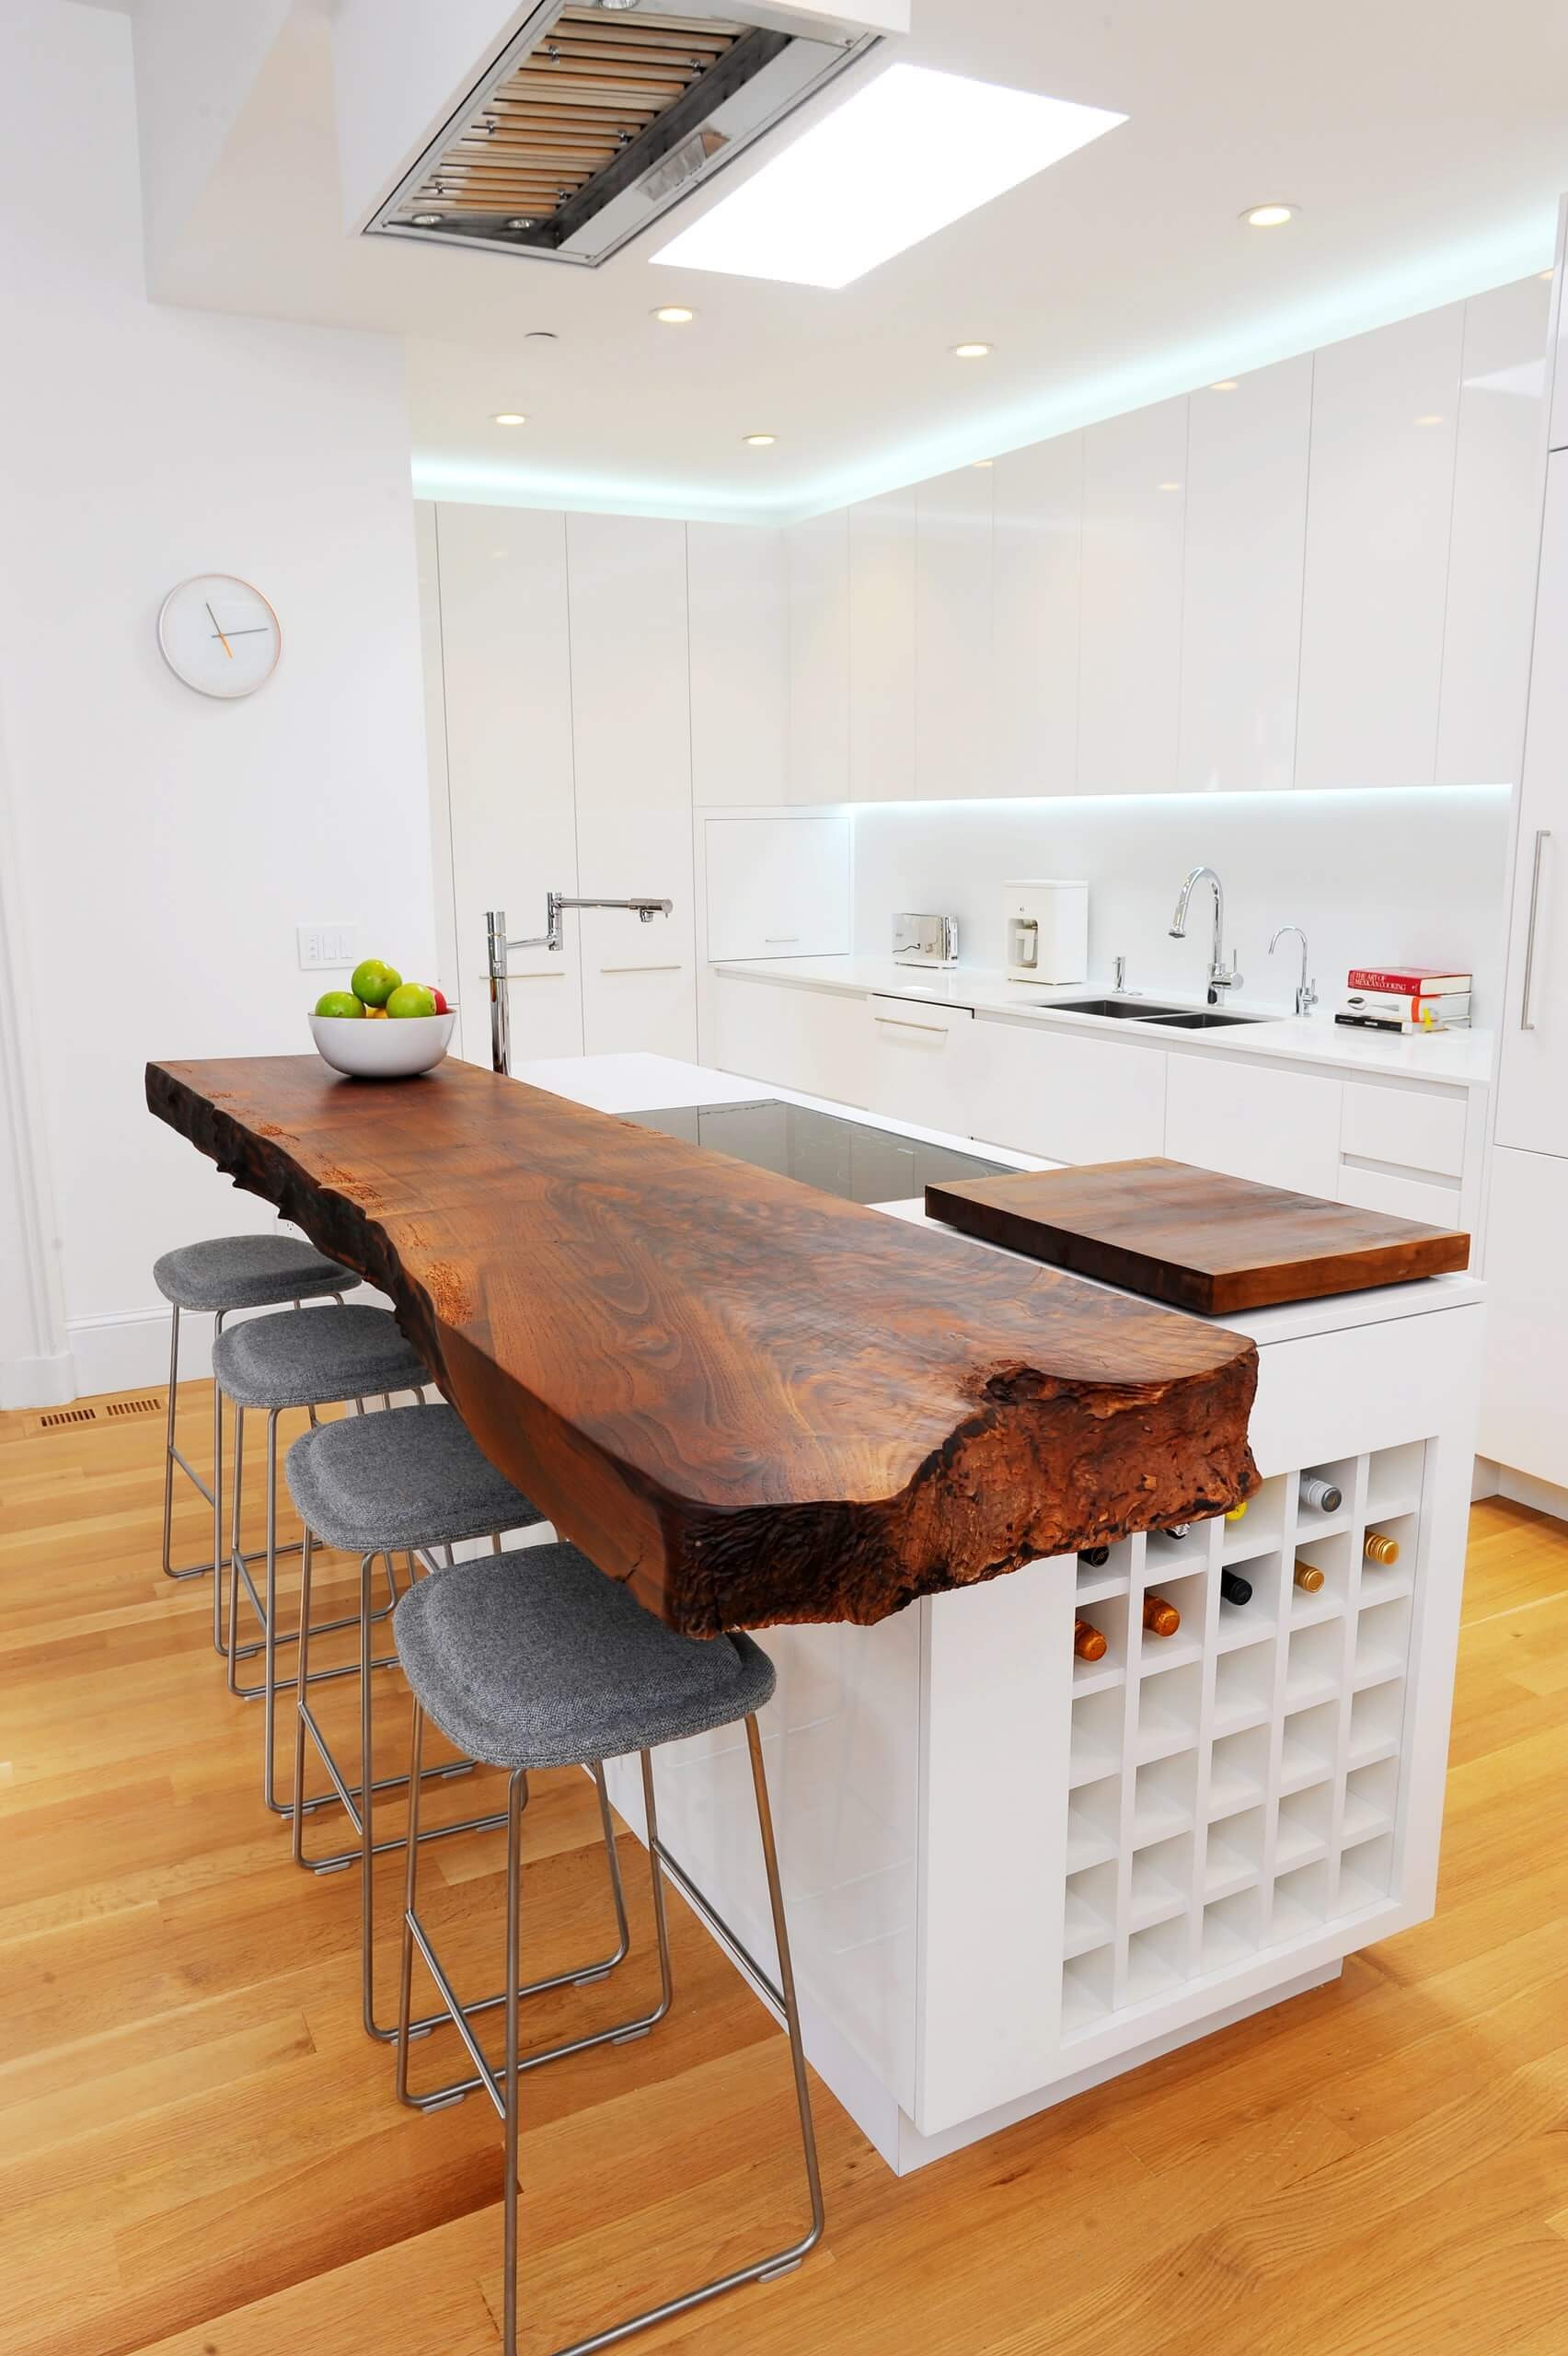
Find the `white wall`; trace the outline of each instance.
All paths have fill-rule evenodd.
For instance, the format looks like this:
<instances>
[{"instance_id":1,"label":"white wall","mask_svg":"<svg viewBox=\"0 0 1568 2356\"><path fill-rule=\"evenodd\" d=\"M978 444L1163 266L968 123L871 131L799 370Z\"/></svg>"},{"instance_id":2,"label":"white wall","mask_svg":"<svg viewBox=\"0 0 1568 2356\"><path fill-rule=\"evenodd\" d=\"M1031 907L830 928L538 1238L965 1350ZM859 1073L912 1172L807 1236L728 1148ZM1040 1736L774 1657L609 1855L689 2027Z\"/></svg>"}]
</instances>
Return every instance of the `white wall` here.
<instances>
[{"instance_id":1,"label":"white wall","mask_svg":"<svg viewBox=\"0 0 1568 2356\"><path fill-rule=\"evenodd\" d=\"M20 957L31 987L34 1069L21 1116L52 1175L57 1267L80 1390L153 1379L167 1344L149 1265L170 1244L271 1219L144 1111L143 1067L151 1058L306 1051L304 1011L330 977L298 970L295 924L340 918L410 974L434 970L418 606L401 359L389 340L153 307L144 296L129 26L121 16L52 0L9 0L0 18L0 139L9 166L0 198L0 289L11 362L0 375L0 712L10 780ZM198 570L232 571L254 581L279 608L285 644L278 674L252 699L230 706L199 698L167 672L155 643L156 613L169 585ZM63 122L93 170L61 179L58 143ZM0 1211L16 1218L15 1186L0 1156ZM25 1354L8 1316L0 1360Z\"/></svg>"},{"instance_id":2,"label":"white wall","mask_svg":"<svg viewBox=\"0 0 1568 2356\"><path fill-rule=\"evenodd\" d=\"M1312 967L1326 1003L1353 964L1409 960L1476 973L1479 1023L1496 1022L1509 789L1488 786L1289 794L1193 794L864 808L855 811L856 948L862 953L886 954L892 912L906 907L958 914L963 964L995 967L1004 961L1001 884L1018 876L1084 877L1090 883L1090 975L1108 980L1115 954L1125 953L1131 987L1195 994L1202 987L1210 924L1208 894L1197 900L1185 942L1169 939L1169 923L1182 876L1200 861L1216 867L1226 886L1228 935L1246 979L1239 1002L1289 1005L1298 964L1294 939L1271 958L1266 944L1278 925L1299 921L1309 934Z\"/></svg>"}]
</instances>

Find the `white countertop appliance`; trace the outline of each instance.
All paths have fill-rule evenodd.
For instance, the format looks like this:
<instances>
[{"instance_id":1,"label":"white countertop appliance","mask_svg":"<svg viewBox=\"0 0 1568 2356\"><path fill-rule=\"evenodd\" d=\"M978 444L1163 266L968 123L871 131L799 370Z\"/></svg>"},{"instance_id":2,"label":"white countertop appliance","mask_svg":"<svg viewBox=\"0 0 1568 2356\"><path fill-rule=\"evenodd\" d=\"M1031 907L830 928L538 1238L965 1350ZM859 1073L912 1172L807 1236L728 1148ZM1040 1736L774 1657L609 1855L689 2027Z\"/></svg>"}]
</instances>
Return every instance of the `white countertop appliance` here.
<instances>
[{"instance_id":1,"label":"white countertop appliance","mask_svg":"<svg viewBox=\"0 0 1568 2356\"><path fill-rule=\"evenodd\" d=\"M893 918L893 955L897 964L950 968L958 963L958 920L956 916L942 913L898 912Z\"/></svg>"},{"instance_id":2,"label":"white countertop appliance","mask_svg":"<svg viewBox=\"0 0 1568 2356\"><path fill-rule=\"evenodd\" d=\"M1005 962L1009 980L1050 986L1077 985L1088 976L1088 885L1086 881L1054 879L1016 879L1004 884Z\"/></svg>"}]
</instances>

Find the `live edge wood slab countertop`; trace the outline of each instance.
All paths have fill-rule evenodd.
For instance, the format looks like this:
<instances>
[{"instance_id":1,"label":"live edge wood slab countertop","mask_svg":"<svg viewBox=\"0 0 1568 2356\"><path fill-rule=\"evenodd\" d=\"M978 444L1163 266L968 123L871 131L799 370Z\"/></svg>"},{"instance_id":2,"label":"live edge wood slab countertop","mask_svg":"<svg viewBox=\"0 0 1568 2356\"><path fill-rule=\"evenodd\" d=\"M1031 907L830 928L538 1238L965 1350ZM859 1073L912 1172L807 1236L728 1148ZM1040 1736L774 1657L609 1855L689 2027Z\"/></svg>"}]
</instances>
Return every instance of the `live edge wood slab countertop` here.
<instances>
[{"instance_id":1,"label":"live edge wood slab countertop","mask_svg":"<svg viewBox=\"0 0 1568 2356\"><path fill-rule=\"evenodd\" d=\"M929 1184L925 1197L928 1215L980 1240L1204 1315L1237 1314L1251 1309L1321 1298L1463 1270L1469 1262L1469 1235L1156 1158Z\"/></svg>"},{"instance_id":2,"label":"live edge wood slab countertop","mask_svg":"<svg viewBox=\"0 0 1568 2356\"><path fill-rule=\"evenodd\" d=\"M485 1451L595 1564L672 1624L697 1635L783 1622L878 1621L917 1596L980 1582L1033 1559L1229 1507L1256 1485L1246 1430L1258 1372L1253 1345L1239 1336L901 1221L455 1060L412 1082L352 1081L306 1056L149 1065L148 1106L234 1178L393 1298L400 1324Z\"/></svg>"}]
</instances>

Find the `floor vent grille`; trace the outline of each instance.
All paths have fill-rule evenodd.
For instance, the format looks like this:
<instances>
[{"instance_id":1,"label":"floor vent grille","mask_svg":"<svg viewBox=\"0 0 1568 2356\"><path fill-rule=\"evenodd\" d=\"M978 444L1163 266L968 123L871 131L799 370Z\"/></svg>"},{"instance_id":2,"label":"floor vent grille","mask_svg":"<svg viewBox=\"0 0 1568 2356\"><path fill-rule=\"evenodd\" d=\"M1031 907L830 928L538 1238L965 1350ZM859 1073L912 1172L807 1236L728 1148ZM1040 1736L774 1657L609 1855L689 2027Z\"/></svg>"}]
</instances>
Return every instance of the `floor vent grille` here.
<instances>
[{"instance_id":1,"label":"floor vent grille","mask_svg":"<svg viewBox=\"0 0 1568 2356\"><path fill-rule=\"evenodd\" d=\"M98 1419L98 1411L93 1406L71 1406L43 1413L37 1418L37 1428L41 1431L95 1423Z\"/></svg>"},{"instance_id":2,"label":"floor vent grille","mask_svg":"<svg viewBox=\"0 0 1568 2356\"><path fill-rule=\"evenodd\" d=\"M128 1399L116 1399L108 1403L106 1414L110 1418L133 1417L163 1413L167 1404L165 1398L156 1394Z\"/></svg>"}]
</instances>

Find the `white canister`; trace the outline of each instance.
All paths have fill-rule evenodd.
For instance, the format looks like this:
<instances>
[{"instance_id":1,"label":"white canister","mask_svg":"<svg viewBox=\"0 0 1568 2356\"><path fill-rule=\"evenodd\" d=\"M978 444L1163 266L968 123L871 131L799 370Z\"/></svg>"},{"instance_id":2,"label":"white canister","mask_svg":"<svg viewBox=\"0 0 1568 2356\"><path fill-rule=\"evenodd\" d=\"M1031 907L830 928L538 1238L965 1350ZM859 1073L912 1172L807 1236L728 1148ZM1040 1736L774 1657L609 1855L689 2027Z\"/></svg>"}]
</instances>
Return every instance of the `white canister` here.
<instances>
[{"instance_id":1,"label":"white canister","mask_svg":"<svg viewBox=\"0 0 1568 2356\"><path fill-rule=\"evenodd\" d=\"M1006 968L1009 979L1051 987L1083 983L1088 974L1088 882L1056 879L1019 879L1003 884Z\"/></svg>"}]
</instances>

